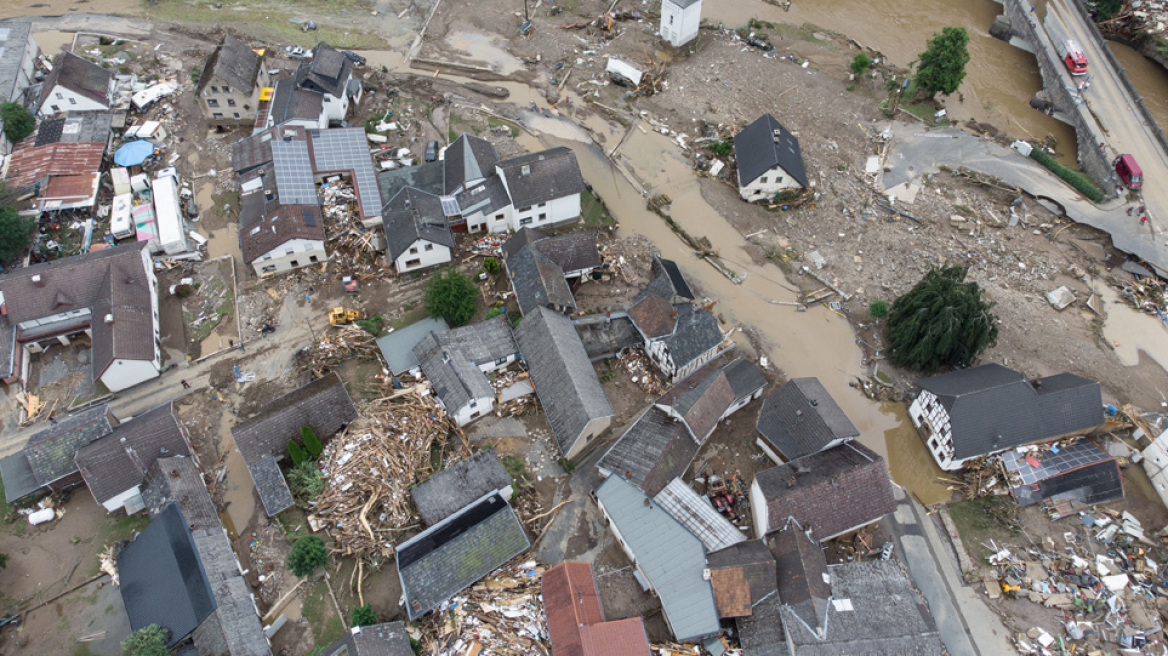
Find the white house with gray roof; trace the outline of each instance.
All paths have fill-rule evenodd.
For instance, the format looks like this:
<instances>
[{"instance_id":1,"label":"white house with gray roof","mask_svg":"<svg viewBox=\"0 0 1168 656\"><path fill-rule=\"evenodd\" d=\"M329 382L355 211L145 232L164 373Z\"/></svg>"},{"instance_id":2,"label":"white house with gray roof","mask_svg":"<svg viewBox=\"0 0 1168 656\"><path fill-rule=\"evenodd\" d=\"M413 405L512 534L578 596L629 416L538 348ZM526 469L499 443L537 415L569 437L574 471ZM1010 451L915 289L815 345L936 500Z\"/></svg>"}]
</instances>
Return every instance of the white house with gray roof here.
<instances>
[{"instance_id":1,"label":"white house with gray roof","mask_svg":"<svg viewBox=\"0 0 1168 656\"><path fill-rule=\"evenodd\" d=\"M498 162L496 169L509 195L514 211L509 228L515 232L526 225L535 228L545 228L577 221L581 214L580 194L586 187L574 153L566 147L558 147L547 150L523 155Z\"/></svg>"},{"instance_id":2,"label":"white house with gray roof","mask_svg":"<svg viewBox=\"0 0 1168 656\"><path fill-rule=\"evenodd\" d=\"M387 244L387 260L392 264L399 274L449 263L455 242L440 197L411 187L405 187L384 206L382 218Z\"/></svg>"},{"instance_id":3,"label":"white house with gray roof","mask_svg":"<svg viewBox=\"0 0 1168 656\"><path fill-rule=\"evenodd\" d=\"M673 46L678 47L682 46L696 38L700 25L702 4L701 0L662 0L661 15L661 21L659 35Z\"/></svg>"},{"instance_id":4,"label":"white house with gray roof","mask_svg":"<svg viewBox=\"0 0 1168 656\"><path fill-rule=\"evenodd\" d=\"M495 401L495 390L486 375L506 367L517 359L519 349L506 316L500 315L479 323L448 330L428 333L413 349L423 371L448 413L462 426L493 410Z\"/></svg>"},{"instance_id":5,"label":"white house with gray roof","mask_svg":"<svg viewBox=\"0 0 1168 656\"><path fill-rule=\"evenodd\" d=\"M738 188L740 198L747 201L771 201L776 193L804 188L809 184L798 140L795 136L768 113L758 119L739 132L734 138L734 151L737 164Z\"/></svg>"}]
</instances>

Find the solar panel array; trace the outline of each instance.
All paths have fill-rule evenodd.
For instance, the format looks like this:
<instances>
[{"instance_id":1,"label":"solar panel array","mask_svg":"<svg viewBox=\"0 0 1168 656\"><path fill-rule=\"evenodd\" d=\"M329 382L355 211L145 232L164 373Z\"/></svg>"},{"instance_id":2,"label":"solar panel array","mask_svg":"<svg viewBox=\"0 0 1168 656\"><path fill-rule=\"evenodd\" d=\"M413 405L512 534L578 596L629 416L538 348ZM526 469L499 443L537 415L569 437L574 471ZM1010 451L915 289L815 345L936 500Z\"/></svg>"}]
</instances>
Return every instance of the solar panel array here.
<instances>
[{"instance_id":1,"label":"solar panel array","mask_svg":"<svg viewBox=\"0 0 1168 656\"><path fill-rule=\"evenodd\" d=\"M283 141L273 140L271 144L272 154L280 203L284 205L320 205L316 191L312 166L308 150L308 144L301 141Z\"/></svg>"},{"instance_id":2,"label":"solar panel array","mask_svg":"<svg viewBox=\"0 0 1168 656\"><path fill-rule=\"evenodd\" d=\"M380 216L382 201L364 130L360 128L339 128L319 131L309 131L312 141L313 156L316 170L321 172L332 171L347 171L351 170L363 213L367 216Z\"/></svg>"},{"instance_id":3,"label":"solar panel array","mask_svg":"<svg viewBox=\"0 0 1168 656\"><path fill-rule=\"evenodd\" d=\"M316 216L316 212L308 209L303 209L302 214L303 224L308 227L313 227L317 225Z\"/></svg>"},{"instance_id":4,"label":"solar panel array","mask_svg":"<svg viewBox=\"0 0 1168 656\"><path fill-rule=\"evenodd\" d=\"M1008 471L1016 475L1023 485L1031 485L1063 472L1108 459L1107 454L1088 441L1081 441L1073 445L1062 447L1058 453L1048 452L1035 455L1041 466L1035 469L1026 461L1025 456L1013 451L1003 453L1003 464Z\"/></svg>"}]
</instances>

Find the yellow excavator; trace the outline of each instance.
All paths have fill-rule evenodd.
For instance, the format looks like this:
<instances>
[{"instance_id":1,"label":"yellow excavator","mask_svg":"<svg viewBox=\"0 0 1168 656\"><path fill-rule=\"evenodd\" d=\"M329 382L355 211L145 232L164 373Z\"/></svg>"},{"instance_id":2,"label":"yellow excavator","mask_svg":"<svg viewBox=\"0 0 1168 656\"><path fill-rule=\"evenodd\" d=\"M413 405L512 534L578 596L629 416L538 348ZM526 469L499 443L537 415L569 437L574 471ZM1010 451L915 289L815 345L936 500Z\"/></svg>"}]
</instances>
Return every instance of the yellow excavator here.
<instances>
[{"instance_id":1,"label":"yellow excavator","mask_svg":"<svg viewBox=\"0 0 1168 656\"><path fill-rule=\"evenodd\" d=\"M339 325L347 325L353 322L364 318L363 314L360 310L350 309L348 310L342 307L334 307L328 315L330 325L336 326Z\"/></svg>"}]
</instances>

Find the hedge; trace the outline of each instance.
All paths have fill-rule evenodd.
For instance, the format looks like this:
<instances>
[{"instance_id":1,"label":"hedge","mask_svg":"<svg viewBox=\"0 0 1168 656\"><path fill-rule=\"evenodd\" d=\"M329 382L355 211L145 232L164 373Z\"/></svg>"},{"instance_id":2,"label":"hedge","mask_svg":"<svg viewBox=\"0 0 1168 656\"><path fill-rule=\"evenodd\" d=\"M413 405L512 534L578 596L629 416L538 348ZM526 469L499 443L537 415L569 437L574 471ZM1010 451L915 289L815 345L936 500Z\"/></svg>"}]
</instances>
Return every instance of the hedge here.
<instances>
[{"instance_id":1,"label":"hedge","mask_svg":"<svg viewBox=\"0 0 1168 656\"><path fill-rule=\"evenodd\" d=\"M1081 172L1070 168L1058 162L1036 146L1031 150L1030 157L1053 172L1059 177L1085 196L1094 202L1101 202L1104 198L1104 192L1087 176Z\"/></svg>"}]
</instances>

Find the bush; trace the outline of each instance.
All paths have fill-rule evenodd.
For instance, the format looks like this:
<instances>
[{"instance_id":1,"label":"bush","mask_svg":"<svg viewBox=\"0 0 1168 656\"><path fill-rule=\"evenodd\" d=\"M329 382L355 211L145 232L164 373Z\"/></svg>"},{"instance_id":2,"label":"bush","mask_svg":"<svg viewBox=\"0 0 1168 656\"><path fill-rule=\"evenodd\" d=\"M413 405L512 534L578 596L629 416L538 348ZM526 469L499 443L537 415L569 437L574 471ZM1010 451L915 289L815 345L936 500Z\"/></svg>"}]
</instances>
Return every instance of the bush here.
<instances>
[{"instance_id":1,"label":"bush","mask_svg":"<svg viewBox=\"0 0 1168 656\"><path fill-rule=\"evenodd\" d=\"M866 54L862 52L855 56L850 65L850 68L853 74L858 77L868 70L872 63L871 59Z\"/></svg>"},{"instance_id":2,"label":"bush","mask_svg":"<svg viewBox=\"0 0 1168 656\"><path fill-rule=\"evenodd\" d=\"M889 312L888 304L880 299L869 304L869 312L871 316L877 319L881 319L887 316Z\"/></svg>"},{"instance_id":3,"label":"bush","mask_svg":"<svg viewBox=\"0 0 1168 656\"><path fill-rule=\"evenodd\" d=\"M1090 178L1081 172L1070 168L1060 163L1051 156L1037 147L1031 150L1030 157L1050 170L1093 202L1101 202L1104 198L1104 193Z\"/></svg>"},{"instance_id":4,"label":"bush","mask_svg":"<svg viewBox=\"0 0 1168 656\"><path fill-rule=\"evenodd\" d=\"M323 475L314 462L303 462L286 471L285 476L289 489L294 497L298 502L303 503L313 500L324 490L324 479Z\"/></svg>"},{"instance_id":5,"label":"bush","mask_svg":"<svg viewBox=\"0 0 1168 656\"><path fill-rule=\"evenodd\" d=\"M376 315L369 318L356 320L352 323L375 337L380 336L384 320L381 315Z\"/></svg>"},{"instance_id":6,"label":"bush","mask_svg":"<svg viewBox=\"0 0 1168 656\"><path fill-rule=\"evenodd\" d=\"M288 555L287 565L295 576L306 576L327 563L328 554L327 549L322 539L313 535L305 535L296 540Z\"/></svg>"},{"instance_id":7,"label":"bush","mask_svg":"<svg viewBox=\"0 0 1168 656\"><path fill-rule=\"evenodd\" d=\"M478 291L473 282L467 276L450 267L442 273L432 277L427 284L425 295L426 310L432 315L443 319L452 327L457 327L465 324L473 317L477 309Z\"/></svg>"},{"instance_id":8,"label":"bush","mask_svg":"<svg viewBox=\"0 0 1168 656\"><path fill-rule=\"evenodd\" d=\"M377 623L378 619L376 614L372 608L371 604L364 604L366 605L353 607L351 610L351 625L356 627L363 626L369 626Z\"/></svg>"},{"instance_id":9,"label":"bush","mask_svg":"<svg viewBox=\"0 0 1168 656\"><path fill-rule=\"evenodd\" d=\"M310 426L302 426L301 433L303 443L308 456L313 460L319 459L323 452L323 445Z\"/></svg>"},{"instance_id":10,"label":"bush","mask_svg":"<svg viewBox=\"0 0 1168 656\"><path fill-rule=\"evenodd\" d=\"M287 443L287 448L294 467L298 466L309 461L308 455L304 449L300 444L293 440L289 440Z\"/></svg>"},{"instance_id":11,"label":"bush","mask_svg":"<svg viewBox=\"0 0 1168 656\"><path fill-rule=\"evenodd\" d=\"M485 318L490 319L505 314L505 312L502 308L496 307L492 307L487 313Z\"/></svg>"},{"instance_id":12,"label":"bush","mask_svg":"<svg viewBox=\"0 0 1168 656\"><path fill-rule=\"evenodd\" d=\"M32 240L32 233L35 226L35 219L31 217L21 216L16 209L10 205L2 204L7 197L7 190L0 186L0 262L7 262L15 259L28 247Z\"/></svg>"},{"instance_id":13,"label":"bush","mask_svg":"<svg viewBox=\"0 0 1168 656\"><path fill-rule=\"evenodd\" d=\"M14 102L0 103L0 121L3 125L3 131L8 140L14 144L32 133L36 126L36 119L21 105Z\"/></svg>"},{"instance_id":14,"label":"bush","mask_svg":"<svg viewBox=\"0 0 1168 656\"><path fill-rule=\"evenodd\" d=\"M169 637L169 631L156 624L152 624L132 633L121 642L121 656L169 656L167 645Z\"/></svg>"},{"instance_id":15,"label":"bush","mask_svg":"<svg viewBox=\"0 0 1168 656\"><path fill-rule=\"evenodd\" d=\"M498 259L494 257L487 257L484 261L483 266L486 271L491 274L497 274L501 269Z\"/></svg>"},{"instance_id":16,"label":"bush","mask_svg":"<svg viewBox=\"0 0 1168 656\"><path fill-rule=\"evenodd\" d=\"M709 149L716 155L720 157L728 157L733 151L733 143L729 141L722 141L718 142L714 142L709 145Z\"/></svg>"}]
</instances>

